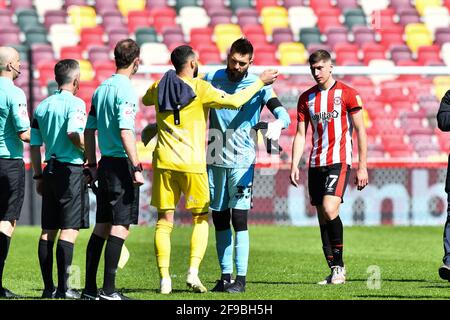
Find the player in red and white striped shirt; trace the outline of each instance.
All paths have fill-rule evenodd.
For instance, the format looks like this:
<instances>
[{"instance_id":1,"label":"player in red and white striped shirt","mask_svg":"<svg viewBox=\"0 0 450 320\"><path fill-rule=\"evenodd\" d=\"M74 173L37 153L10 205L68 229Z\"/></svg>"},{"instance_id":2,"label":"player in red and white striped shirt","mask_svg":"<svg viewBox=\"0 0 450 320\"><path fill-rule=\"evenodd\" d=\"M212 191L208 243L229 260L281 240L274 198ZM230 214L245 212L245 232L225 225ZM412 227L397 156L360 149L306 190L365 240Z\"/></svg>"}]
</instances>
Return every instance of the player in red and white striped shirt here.
<instances>
[{"instance_id":1,"label":"player in red and white striped shirt","mask_svg":"<svg viewBox=\"0 0 450 320\"><path fill-rule=\"evenodd\" d=\"M357 134L358 142L359 162L355 180L358 190L362 190L368 183L368 177L366 160L367 150L367 142L362 113L362 101L356 90L333 78L332 73L333 67L330 54L324 50L319 50L310 55L309 61L312 74L317 84L302 94L298 100L297 115L298 121L297 132L294 139L290 180L293 185L297 187L299 179L299 171L298 166L304 150L306 133L309 123L313 129L312 142L313 146L310 156L310 162L308 174L308 187L312 206L316 207L319 221L324 253L328 264L331 269L331 274L318 284L340 284L345 283L345 269L342 257L343 251L343 225L338 213L349 177L352 160L352 132L354 127Z\"/></svg>"}]
</instances>

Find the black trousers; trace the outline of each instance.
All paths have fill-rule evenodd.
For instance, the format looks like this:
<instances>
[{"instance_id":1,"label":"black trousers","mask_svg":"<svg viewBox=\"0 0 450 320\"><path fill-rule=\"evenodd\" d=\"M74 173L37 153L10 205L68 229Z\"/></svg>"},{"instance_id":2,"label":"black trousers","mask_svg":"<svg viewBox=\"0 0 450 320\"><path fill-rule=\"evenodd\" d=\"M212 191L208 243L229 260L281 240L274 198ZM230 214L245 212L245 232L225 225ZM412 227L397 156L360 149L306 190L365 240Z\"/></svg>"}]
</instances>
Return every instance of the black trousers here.
<instances>
[{"instance_id":1,"label":"black trousers","mask_svg":"<svg viewBox=\"0 0 450 320\"><path fill-rule=\"evenodd\" d=\"M444 252L443 263L447 265L450 265L450 163L449 162L447 168L446 182L445 186L445 190L447 194L447 199L448 203L447 208L447 219L445 224L443 236ZM450 162L450 156L449 154L449 160Z\"/></svg>"}]
</instances>

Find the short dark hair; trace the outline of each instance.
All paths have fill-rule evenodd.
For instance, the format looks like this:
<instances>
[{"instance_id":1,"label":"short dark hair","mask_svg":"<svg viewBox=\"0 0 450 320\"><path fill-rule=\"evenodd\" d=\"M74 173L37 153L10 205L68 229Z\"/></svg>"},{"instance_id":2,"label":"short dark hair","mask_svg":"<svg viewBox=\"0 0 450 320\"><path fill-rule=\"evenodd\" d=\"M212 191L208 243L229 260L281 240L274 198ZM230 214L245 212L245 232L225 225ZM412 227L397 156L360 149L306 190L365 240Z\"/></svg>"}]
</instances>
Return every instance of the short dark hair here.
<instances>
[{"instance_id":1,"label":"short dark hair","mask_svg":"<svg viewBox=\"0 0 450 320\"><path fill-rule=\"evenodd\" d=\"M115 63L117 68L120 69L128 68L134 60L140 56L140 49L138 45L134 40L130 39L125 39L118 42L115 47L114 51Z\"/></svg>"},{"instance_id":2,"label":"short dark hair","mask_svg":"<svg viewBox=\"0 0 450 320\"><path fill-rule=\"evenodd\" d=\"M329 52L325 50L321 49L312 53L309 58L309 64L312 65L318 62L323 61L332 61L331 56Z\"/></svg>"},{"instance_id":3,"label":"short dark hair","mask_svg":"<svg viewBox=\"0 0 450 320\"><path fill-rule=\"evenodd\" d=\"M79 64L77 60L71 59L62 59L64 60L60 60L55 66L54 69L55 79L59 87L60 86L69 83L74 80L73 79L73 72L79 70Z\"/></svg>"},{"instance_id":4,"label":"short dark hair","mask_svg":"<svg viewBox=\"0 0 450 320\"><path fill-rule=\"evenodd\" d=\"M254 51L253 46L249 40L245 38L240 38L233 42L233 43L230 49L230 54L234 53L238 53L242 55L246 55L249 54L251 60L253 57L253 53Z\"/></svg>"},{"instance_id":5,"label":"short dark hair","mask_svg":"<svg viewBox=\"0 0 450 320\"><path fill-rule=\"evenodd\" d=\"M172 51L170 58L173 65L174 66L177 73L181 71L184 66L187 62L190 57L195 56L195 54L191 46L186 45L182 45L177 47Z\"/></svg>"}]
</instances>

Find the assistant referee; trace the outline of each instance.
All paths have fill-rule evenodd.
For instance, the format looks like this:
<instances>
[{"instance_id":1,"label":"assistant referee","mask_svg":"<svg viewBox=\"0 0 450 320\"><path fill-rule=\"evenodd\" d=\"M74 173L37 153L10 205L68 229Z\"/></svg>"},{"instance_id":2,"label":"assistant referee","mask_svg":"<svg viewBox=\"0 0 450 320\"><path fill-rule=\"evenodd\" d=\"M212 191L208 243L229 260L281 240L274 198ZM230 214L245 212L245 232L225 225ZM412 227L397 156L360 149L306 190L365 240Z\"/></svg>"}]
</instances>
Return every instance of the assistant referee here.
<instances>
[{"instance_id":1,"label":"assistant referee","mask_svg":"<svg viewBox=\"0 0 450 320\"><path fill-rule=\"evenodd\" d=\"M37 193L42 195L42 231L39 242L38 253L41 271L45 287L42 294L42 298L66 298L79 299L80 293L68 287L69 272L73 256L74 244L80 229L89 228L89 197L83 173L84 155L84 137L83 133L86 122L86 104L79 98L75 97L80 85L80 71L79 64L76 60L66 59L58 62L55 66L55 79L58 84L58 90L39 104L34 113L31 132L31 156ZM52 274L53 256L53 245L59 229L61 229L56 251L56 255L58 275L58 285L56 291L53 282ZM45 168L42 173L40 147L45 143Z\"/></svg>"},{"instance_id":2,"label":"assistant referee","mask_svg":"<svg viewBox=\"0 0 450 320\"><path fill-rule=\"evenodd\" d=\"M131 39L125 39L117 43L114 52L116 67L116 73L102 83L96 90L93 96L86 129L86 154L93 181L97 176L95 131L98 130L98 139L101 158L98 164L98 186L96 224L88 244L86 255L86 283L82 295L82 299L123 300L130 299L116 290L115 283L116 273L123 244L129 233L129 225L138 223L139 205L139 186L144 183L142 168L137 155L135 133L135 117L138 106L138 98L131 83L130 79L138 71L140 50L136 42ZM96 274L104 243L106 239L104 280L102 290L97 292Z\"/></svg>"},{"instance_id":3,"label":"assistant referee","mask_svg":"<svg viewBox=\"0 0 450 320\"><path fill-rule=\"evenodd\" d=\"M16 221L19 219L23 203L25 184L25 169L23 159L23 142L30 142L30 123L27 110L27 101L23 90L15 86L13 82L20 75L20 57L18 52L14 48L8 47L0 47L0 298L17 298L18 296L9 290L3 287L2 278L6 258L8 254L11 238L16 225Z\"/></svg>"}]
</instances>

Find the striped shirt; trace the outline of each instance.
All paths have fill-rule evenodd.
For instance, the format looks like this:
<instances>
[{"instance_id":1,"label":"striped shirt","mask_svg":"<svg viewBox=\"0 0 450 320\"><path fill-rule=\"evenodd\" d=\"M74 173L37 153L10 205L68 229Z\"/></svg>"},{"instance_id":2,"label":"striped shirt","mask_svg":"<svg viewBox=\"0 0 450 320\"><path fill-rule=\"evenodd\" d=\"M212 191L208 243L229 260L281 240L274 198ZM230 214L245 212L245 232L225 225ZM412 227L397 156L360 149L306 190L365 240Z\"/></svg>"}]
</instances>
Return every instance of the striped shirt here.
<instances>
[{"instance_id":1,"label":"striped shirt","mask_svg":"<svg viewBox=\"0 0 450 320\"><path fill-rule=\"evenodd\" d=\"M299 99L297 109L297 120L306 122L306 128L310 122L313 130L312 139L312 148L310 156L310 167L318 167L327 166L338 163L352 165L352 136L353 126L350 117L351 113L359 111L362 107L362 101L356 90L337 80L328 90L321 90L317 85L311 88L302 94Z\"/></svg>"}]
</instances>

